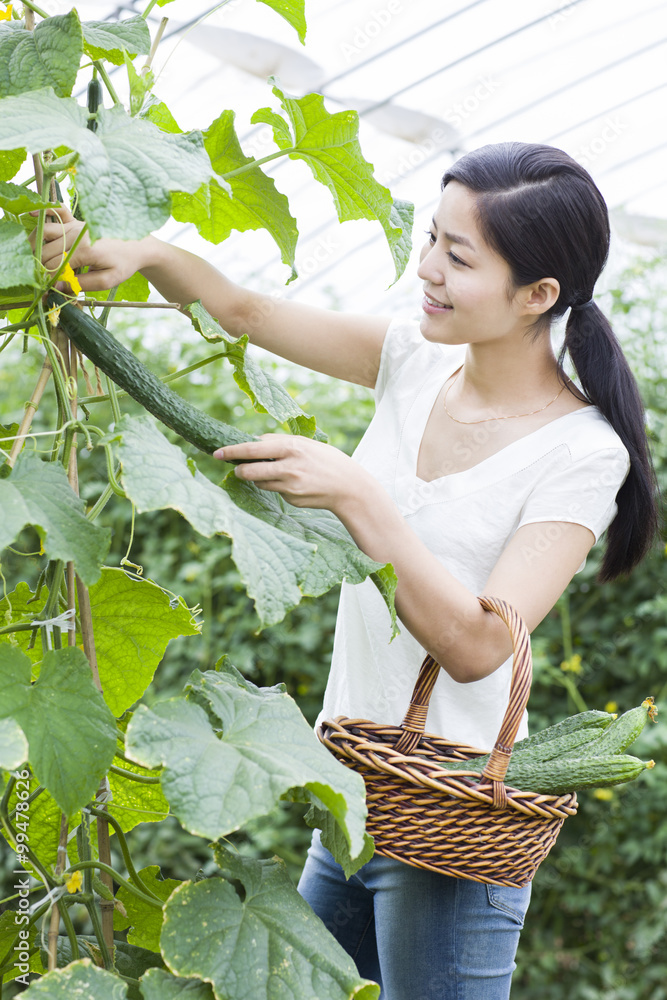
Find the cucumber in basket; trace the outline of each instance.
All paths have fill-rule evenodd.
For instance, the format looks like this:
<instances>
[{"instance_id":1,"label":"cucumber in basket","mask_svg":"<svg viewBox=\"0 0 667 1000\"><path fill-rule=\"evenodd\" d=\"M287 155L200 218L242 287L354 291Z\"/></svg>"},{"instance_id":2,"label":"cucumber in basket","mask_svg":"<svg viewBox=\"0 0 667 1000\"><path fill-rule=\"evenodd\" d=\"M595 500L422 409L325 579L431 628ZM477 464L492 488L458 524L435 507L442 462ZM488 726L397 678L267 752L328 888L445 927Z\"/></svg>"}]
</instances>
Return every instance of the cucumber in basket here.
<instances>
[{"instance_id":1,"label":"cucumber in basket","mask_svg":"<svg viewBox=\"0 0 667 1000\"><path fill-rule=\"evenodd\" d=\"M642 704L619 717L605 712L585 712L568 718L515 744L504 783L511 787L546 794L561 794L587 788L614 785L635 779L644 770L654 767L654 761L644 761L623 753L638 737L649 719L656 722L657 709L649 697ZM469 771L481 774L491 755L487 754L469 761L430 761L445 770L453 772Z\"/></svg>"}]
</instances>

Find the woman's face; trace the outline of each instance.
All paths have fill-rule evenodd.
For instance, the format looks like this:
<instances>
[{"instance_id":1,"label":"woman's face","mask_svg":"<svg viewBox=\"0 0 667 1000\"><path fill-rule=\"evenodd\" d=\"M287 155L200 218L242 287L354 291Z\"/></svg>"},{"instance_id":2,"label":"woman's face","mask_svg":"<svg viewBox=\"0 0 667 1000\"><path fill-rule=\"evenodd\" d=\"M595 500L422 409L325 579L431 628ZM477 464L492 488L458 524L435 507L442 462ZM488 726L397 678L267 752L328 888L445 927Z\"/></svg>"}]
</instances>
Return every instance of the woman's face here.
<instances>
[{"instance_id":1,"label":"woman's face","mask_svg":"<svg viewBox=\"0 0 667 1000\"><path fill-rule=\"evenodd\" d=\"M535 317L524 313L525 297L517 296L508 302L508 290L512 285L509 266L485 241L476 223L474 194L458 181L450 181L445 188L434 216L428 239L421 252L418 274L423 280L425 296L422 303L421 331L426 340L449 344L476 343L493 340L524 329Z\"/></svg>"}]
</instances>

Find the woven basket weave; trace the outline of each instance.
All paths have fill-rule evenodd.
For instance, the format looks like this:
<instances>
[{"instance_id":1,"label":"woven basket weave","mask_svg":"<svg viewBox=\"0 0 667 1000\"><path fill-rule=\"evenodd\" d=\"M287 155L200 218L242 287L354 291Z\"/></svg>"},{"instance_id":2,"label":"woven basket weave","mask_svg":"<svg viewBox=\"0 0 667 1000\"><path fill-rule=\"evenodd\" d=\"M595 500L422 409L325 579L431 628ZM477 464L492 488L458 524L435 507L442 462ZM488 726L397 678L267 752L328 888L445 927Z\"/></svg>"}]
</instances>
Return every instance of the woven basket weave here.
<instances>
[{"instance_id":1,"label":"woven basket weave","mask_svg":"<svg viewBox=\"0 0 667 1000\"><path fill-rule=\"evenodd\" d=\"M514 657L509 703L491 757L481 775L465 769L465 763L486 752L424 733L429 701L441 668L429 655L425 658L405 717L400 727L387 726L360 719L341 717L322 723L317 732L321 741L339 760L362 774L366 784L368 814L367 829L374 839L377 852L415 866L462 878L499 885L519 887L528 883L552 846L565 819L577 812L576 794L548 795L506 787L504 780L516 735L527 702L532 678L532 662L529 636L525 623L505 601L482 596L481 607L498 615L506 623L512 638ZM461 770L445 772L436 761L461 761Z\"/></svg>"}]
</instances>

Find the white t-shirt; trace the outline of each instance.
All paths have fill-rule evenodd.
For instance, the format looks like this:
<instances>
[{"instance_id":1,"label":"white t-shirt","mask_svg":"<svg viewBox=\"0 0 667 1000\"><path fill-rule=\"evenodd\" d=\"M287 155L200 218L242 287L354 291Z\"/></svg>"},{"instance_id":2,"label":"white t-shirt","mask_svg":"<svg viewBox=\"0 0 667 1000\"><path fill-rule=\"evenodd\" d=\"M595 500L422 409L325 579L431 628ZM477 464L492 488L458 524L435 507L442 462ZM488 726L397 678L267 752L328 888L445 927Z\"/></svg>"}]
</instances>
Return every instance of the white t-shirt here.
<instances>
[{"instance_id":1,"label":"white t-shirt","mask_svg":"<svg viewBox=\"0 0 667 1000\"><path fill-rule=\"evenodd\" d=\"M415 475L419 448L429 414L444 383L463 363L466 347L430 343L421 336L418 321L401 319L390 323L383 348L376 388L376 412L353 457L384 486L415 533L450 572L473 593L482 596L488 576L517 529L524 524L547 521L579 523L589 528L597 539L616 515L615 497L630 468L627 451L609 423L595 407L583 408L551 421L466 470L427 483ZM401 633L390 643L390 621L387 609L372 580L358 585L342 584L331 669L319 721L341 715L399 725L405 714L425 651L402 624ZM467 684L456 682L442 669L430 701L425 731L487 750L494 745L508 700L512 658L487 677ZM558 543L546 530L540 547ZM527 712L517 738L527 735Z\"/></svg>"}]
</instances>

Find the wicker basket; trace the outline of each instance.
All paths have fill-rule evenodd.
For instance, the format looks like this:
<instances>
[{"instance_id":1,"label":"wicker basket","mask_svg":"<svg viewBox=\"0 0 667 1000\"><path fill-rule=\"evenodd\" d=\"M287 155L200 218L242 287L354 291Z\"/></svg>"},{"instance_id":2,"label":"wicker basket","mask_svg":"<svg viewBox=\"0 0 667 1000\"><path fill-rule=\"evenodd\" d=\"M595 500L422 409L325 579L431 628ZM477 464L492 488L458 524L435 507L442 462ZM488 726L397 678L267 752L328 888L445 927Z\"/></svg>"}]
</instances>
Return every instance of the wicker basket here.
<instances>
[{"instance_id":1,"label":"wicker basket","mask_svg":"<svg viewBox=\"0 0 667 1000\"><path fill-rule=\"evenodd\" d=\"M527 702L532 678L532 664L529 635L525 624L513 608L500 599L481 597L482 608L496 613L509 628L514 650L513 672L507 711L489 761L481 775L465 770L465 762L484 754L481 750L424 733L428 704L441 667L429 656L423 662L406 716L399 728L359 719L340 718L322 723L317 732L321 741L339 760L361 773L366 783L368 814L367 830L375 838L376 852L422 868L462 878L499 885L519 887L528 883L552 846L566 817L577 813L576 794L548 795L506 787L504 781L516 735ZM461 771L443 771L436 761L461 761Z\"/></svg>"}]
</instances>

